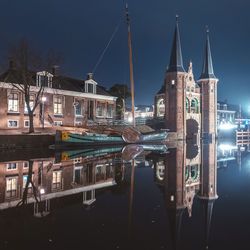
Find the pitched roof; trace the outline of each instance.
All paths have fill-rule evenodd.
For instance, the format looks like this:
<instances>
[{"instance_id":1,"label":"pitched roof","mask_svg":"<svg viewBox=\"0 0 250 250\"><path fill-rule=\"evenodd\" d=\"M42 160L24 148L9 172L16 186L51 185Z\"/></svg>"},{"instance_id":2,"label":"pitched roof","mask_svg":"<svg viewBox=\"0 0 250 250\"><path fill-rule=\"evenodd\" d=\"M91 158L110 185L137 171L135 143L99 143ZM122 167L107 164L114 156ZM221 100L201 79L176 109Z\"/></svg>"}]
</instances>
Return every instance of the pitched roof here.
<instances>
[{"instance_id":1,"label":"pitched roof","mask_svg":"<svg viewBox=\"0 0 250 250\"><path fill-rule=\"evenodd\" d=\"M164 94L166 90L165 84L164 83L159 91L158 91L156 95Z\"/></svg>"},{"instance_id":2,"label":"pitched roof","mask_svg":"<svg viewBox=\"0 0 250 250\"><path fill-rule=\"evenodd\" d=\"M52 84L53 88L58 89L73 91L80 92L85 92L85 81L83 80L70 77L66 76L57 75L52 77ZM8 70L1 74L0 75L0 81L4 82L13 83L22 83L22 77L21 72L15 69L8 69ZM96 85L96 94L101 95L112 96L105 88L105 87L98 85ZM31 85L36 85L36 72L34 72L30 71L30 79L32 79Z\"/></svg>"}]
</instances>

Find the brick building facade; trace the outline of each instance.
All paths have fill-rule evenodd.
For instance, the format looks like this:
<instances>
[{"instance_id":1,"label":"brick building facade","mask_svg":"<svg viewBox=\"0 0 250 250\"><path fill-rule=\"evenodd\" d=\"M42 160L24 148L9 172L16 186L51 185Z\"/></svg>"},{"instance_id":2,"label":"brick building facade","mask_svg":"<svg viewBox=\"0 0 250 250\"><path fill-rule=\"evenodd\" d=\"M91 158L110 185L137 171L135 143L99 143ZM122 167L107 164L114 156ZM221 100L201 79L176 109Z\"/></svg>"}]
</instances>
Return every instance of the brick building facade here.
<instances>
[{"instance_id":1,"label":"brick building facade","mask_svg":"<svg viewBox=\"0 0 250 250\"><path fill-rule=\"evenodd\" d=\"M115 111L116 97L112 96L101 86L94 80L92 73L88 74L87 79L84 80L58 75L55 70L52 74L48 72L43 71L31 73L33 82L30 91L30 105L31 107L42 83L44 84L44 91L39 104L34 111L34 127L47 127L63 125L64 126L85 126L89 121L102 122L107 122L111 120L115 117ZM13 86L13 83L20 84L20 73L15 68L11 62L7 71L0 75L0 129L25 129L29 127L29 120L28 111L24 99L24 95Z\"/></svg>"}]
</instances>

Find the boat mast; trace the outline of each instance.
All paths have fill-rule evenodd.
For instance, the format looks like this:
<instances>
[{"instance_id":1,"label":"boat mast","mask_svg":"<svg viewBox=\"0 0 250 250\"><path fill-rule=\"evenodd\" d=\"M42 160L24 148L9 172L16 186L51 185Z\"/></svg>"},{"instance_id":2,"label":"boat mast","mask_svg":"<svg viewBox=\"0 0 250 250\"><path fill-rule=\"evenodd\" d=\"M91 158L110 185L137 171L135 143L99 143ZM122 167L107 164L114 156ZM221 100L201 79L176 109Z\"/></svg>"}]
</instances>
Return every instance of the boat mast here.
<instances>
[{"instance_id":1,"label":"boat mast","mask_svg":"<svg viewBox=\"0 0 250 250\"><path fill-rule=\"evenodd\" d=\"M128 41L129 57L129 61L130 75L130 79L131 97L131 102L132 110L131 108L133 123L132 122L134 128L135 126L135 110L134 105L135 107L134 100L134 81L133 68L132 53L132 49L131 34L130 19L128 9L128 5L126 2L126 17L128 32Z\"/></svg>"}]
</instances>

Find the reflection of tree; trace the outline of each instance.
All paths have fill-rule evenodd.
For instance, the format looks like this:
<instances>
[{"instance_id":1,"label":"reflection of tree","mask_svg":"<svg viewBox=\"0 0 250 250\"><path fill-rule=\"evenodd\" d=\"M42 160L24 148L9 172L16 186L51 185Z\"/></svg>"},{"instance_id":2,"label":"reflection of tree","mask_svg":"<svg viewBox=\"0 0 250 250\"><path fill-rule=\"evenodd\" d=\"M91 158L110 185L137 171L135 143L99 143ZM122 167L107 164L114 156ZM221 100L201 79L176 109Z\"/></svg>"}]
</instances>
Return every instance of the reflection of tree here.
<instances>
[{"instance_id":1,"label":"reflection of tree","mask_svg":"<svg viewBox=\"0 0 250 250\"><path fill-rule=\"evenodd\" d=\"M33 160L29 160L28 165L28 174L26 184L24 188L22 198L18 204L16 205L18 206L22 206L27 204L29 189L30 185L31 186L33 195L37 203L39 202L38 197L38 191L34 184L33 180L32 179L33 169L33 165L34 161Z\"/></svg>"},{"instance_id":2,"label":"reflection of tree","mask_svg":"<svg viewBox=\"0 0 250 250\"><path fill-rule=\"evenodd\" d=\"M116 111L117 119L122 119L123 115L124 117L125 105L125 100L131 96L130 90L128 89L127 85L121 84L116 84L112 86L109 91L112 95L118 97L116 101Z\"/></svg>"}]
</instances>

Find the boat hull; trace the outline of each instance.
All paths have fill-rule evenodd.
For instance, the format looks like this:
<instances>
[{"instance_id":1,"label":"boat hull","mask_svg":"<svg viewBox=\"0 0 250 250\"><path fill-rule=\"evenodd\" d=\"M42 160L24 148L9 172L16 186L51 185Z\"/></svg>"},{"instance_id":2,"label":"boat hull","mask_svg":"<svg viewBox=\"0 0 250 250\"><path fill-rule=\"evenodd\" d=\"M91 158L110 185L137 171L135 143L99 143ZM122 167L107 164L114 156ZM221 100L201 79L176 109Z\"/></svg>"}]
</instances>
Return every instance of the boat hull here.
<instances>
[{"instance_id":1,"label":"boat hull","mask_svg":"<svg viewBox=\"0 0 250 250\"><path fill-rule=\"evenodd\" d=\"M118 136L107 135L103 134L91 134L83 135L79 134L71 133L67 131L56 131L55 143L55 147L58 148L63 148L67 147L72 148L72 147L97 146L103 146L107 145L108 146L115 145L138 144L142 143L144 144L153 143L160 144L166 140L167 136L167 132L165 131L156 132L147 134L142 134L139 139L138 141L131 143L124 141L123 137L118 135Z\"/></svg>"}]
</instances>

